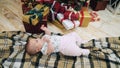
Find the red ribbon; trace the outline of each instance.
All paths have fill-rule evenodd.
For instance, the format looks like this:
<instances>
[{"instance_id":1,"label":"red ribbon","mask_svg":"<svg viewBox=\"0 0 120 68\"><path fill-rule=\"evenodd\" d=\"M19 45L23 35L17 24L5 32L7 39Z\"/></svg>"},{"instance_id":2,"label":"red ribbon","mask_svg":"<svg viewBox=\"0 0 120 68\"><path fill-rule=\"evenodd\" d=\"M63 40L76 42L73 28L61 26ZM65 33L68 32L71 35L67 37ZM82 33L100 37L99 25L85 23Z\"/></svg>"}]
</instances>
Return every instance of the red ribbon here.
<instances>
[{"instance_id":1,"label":"red ribbon","mask_svg":"<svg viewBox=\"0 0 120 68\"><path fill-rule=\"evenodd\" d=\"M76 25L74 21L72 20L71 20L74 25L74 29ZM62 18L60 22L62 23L64 19L65 21L65 18L64 18Z\"/></svg>"},{"instance_id":2,"label":"red ribbon","mask_svg":"<svg viewBox=\"0 0 120 68\"><path fill-rule=\"evenodd\" d=\"M92 16L91 21L99 21L101 19L97 16L99 15L94 11L92 11L91 13L90 11L91 18Z\"/></svg>"},{"instance_id":3,"label":"red ribbon","mask_svg":"<svg viewBox=\"0 0 120 68\"><path fill-rule=\"evenodd\" d=\"M59 21L62 23L64 19L65 21L65 18L64 18L63 18Z\"/></svg>"},{"instance_id":4,"label":"red ribbon","mask_svg":"<svg viewBox=\"0 0 120 68\"><path fill-rule=\"evenodd\" d=\"M84 18L84 12L82 11L80 11L81 16L80 21L80 27L82 25Z\"/></svg>"},{"instance_id":5,"label":"red ribbon","mask_svg":"<svg viewBox=\"0 0 120 68\"><path fill-rule=\"evenodd\" d=\"M73 25L74 23L74 29L76 25L74 21L72 20Z\"/></svg>"}]
</instances>

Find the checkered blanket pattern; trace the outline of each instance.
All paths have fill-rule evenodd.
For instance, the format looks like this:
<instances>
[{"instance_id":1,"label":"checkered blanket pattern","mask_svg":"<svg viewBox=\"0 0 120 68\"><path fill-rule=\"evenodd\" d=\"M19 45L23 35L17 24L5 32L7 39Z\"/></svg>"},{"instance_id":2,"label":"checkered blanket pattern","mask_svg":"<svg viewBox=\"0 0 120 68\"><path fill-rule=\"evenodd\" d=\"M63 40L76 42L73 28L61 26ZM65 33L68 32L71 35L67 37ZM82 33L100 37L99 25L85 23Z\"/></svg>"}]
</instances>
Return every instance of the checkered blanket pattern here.
<instances>
[{"instance_id":1,"label":"checkered blanket pattern","mask_svg":"<svg viewBox=\"0 0 120 68\"><path fill-rule=\"evenodd\" d=\"M40 37L43 35L39 34L32 34L24 32L18 31L9 31L5 32L1 32L0 35L0 68L120 68L120 37L108 37L97 39L93 39L84 44L81 45L81 48L87 48L91 50L91 55L87 56L82 56L78 57L74 56L64 56L60 53L55 53L48 56L43 55L41 52L36 55L32 56L30 56L26 53L24 47L25 49L25 43L27 40L29 36ZM96 47L102 49L99 51L100 50L92 51L93 47Z\"/></svg>"}]
</instances>

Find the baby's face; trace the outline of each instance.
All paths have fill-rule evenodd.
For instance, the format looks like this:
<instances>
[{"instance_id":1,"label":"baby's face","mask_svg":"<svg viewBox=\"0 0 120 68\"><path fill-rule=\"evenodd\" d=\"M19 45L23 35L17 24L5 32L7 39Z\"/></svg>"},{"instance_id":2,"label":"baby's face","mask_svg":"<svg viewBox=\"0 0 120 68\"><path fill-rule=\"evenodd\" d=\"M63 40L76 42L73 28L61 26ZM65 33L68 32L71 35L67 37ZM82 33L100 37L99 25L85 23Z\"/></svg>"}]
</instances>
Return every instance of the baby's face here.
<instances>
[{"instance_id":1,"label":"baby's face","mask_svg":"<svg viewBox=\"0 0 120 68\"><path fill-rule=\"evenodd\" d=\"M42 39L38 38L30 38L29 43L30 46L31 44L31 47L38 49L39 49L39 52L42 48L43 43Z\"/></svg>"}]
</instances>

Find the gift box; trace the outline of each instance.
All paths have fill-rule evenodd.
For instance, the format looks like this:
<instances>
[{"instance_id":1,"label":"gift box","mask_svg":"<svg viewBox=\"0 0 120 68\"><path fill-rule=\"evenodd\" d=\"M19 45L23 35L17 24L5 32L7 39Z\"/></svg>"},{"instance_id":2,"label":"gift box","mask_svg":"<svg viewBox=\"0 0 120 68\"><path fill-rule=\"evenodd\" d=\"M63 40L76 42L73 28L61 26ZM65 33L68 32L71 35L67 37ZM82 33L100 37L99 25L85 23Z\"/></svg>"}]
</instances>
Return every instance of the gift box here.
<instances>
[{"instance_id":1,"label":"gift box","mask_svg":"<svg viewBox=\"0 0 120 68\"><path fill-rule=\"evenodd\" d=\"M28 0L23 0L22 2L22 6L23 14L24 14L29 11L38 4L36 1Z\"/></svg>"},{"instance_id":2,"label":"gift box","mask_svg":"<svg viewBox=\"0 0 120 68\"><path fill-rule=\"evenodd\" d=\"M51 7L52 10L58 13L60 9L61 4L59 2L55 1L54 1Z\"/></svg>"},{"instance_id":3,"label":"gift box","mask_svg":"<svg viewBox=\"0 0 120 68\"><path fill-rule=\"evenodd\" d=\"M60 13L58 13L57 16L57 18L60 22L65 28L67 30L68 30L78 27L80 23L79 20L74 20L72 21L68 19L64 19L64 15Z\"/></svg>"},{"instance_id":4,"label":"gift box","mask_svg":"<svg viewBox=\"0 0 120 68\"><path fill-rule=\"evenodd\" d=\"M52 4L54 0L44 0L44 3L47 3Z\"/></svg>"},{"instance_id":5,"label":"gift box","mask_svg":"<svg viewBox=\"0 0 120 68\"><path fill-rule=\"evenodd\" d=\"M61 3L60 10L59 8L59 13L66 13L64 12L68 9L68 5L64 3Z\"/></svg>"},{"instance_id":6,"label":"gift box","mask_svg":"<svg viewBox=\"0 0 120 68\"><path fill-rule=\"evenodd\" d=\"M32 3L24 2L22 5L23 14L32 9L33 8Z\"/></svg>"},{"instance_id":7,"label":"gift box","mask_svg":"<svg viewBox=\"0 0 120 68\"><path fill-rule=\"evenodd\" d=\"M33 9L32 8L30 12L29 10L26 14L30 14L41 13L44 15L42 16L46 16L49 12L49 7L45 6L46 5L37 4Z\"/></svg>"},{"instance_id":8,"label":"gift box","mask_svg":"<svg viewBox=\"0 0 120 68\"><path fill-rule=\"evenodd\" d=\"M92 18L91 19L92 22L97 21L101 20L100 19L100 18L96 12L95 11L91 11L90 14Z\"/></svg>"},{"instance_id":9,"label":"gift box","mask_svg":"<svg viewBox=\"0 0 120 68\"><path fill-rule=\"evenodd\" d=\"M52 21L56 20L57 12L56 12L51 9L50 8L50 12L48 16L48 20L52 22Z\"/></svg>"},{"instance_id":10,"label":"gift box","mask_svg":"<svg viewBox=\"0 0 120 68\"><path fill-rule=\"evenodd\" d=\"M80 11L80 16L79 14L80 18L79 16L80 26L83 27L87 27L91 20L91 16L88 11Z\"/></svg>"},{"instance_id":11,"label":"gift box","mask_svg":"<svg viewBox=\"0 0 120 68\"><path fill-rule=\"evenodd\" d=\"M71 11L67 11L64 13L64 17L65 19L74 20L78 20L79 18L79 13Z\"/></svg>"},{"instance_id":12,"label":"gift box","mask_svg":"<svg viewBox=\"0 0 120 68\"><path fill-rule=\"evenodd\" d=\"M62 23L66 30L69 30L75 28L79 26L79 21L77 20L73 21L66 19L65 21L64 19Z\"/></svg>"},{"instance_id":13,"label":"gift box","mask_svg":"<svg viewBox=\"0 0 120 68\"><path fill-rule=\"evenodd\" d=\"M39 4L37 5L32 9L23 15L23 22L28 23L32 25L38 25L36 24L40 21L44 21L43 20L46 15L47 17L49 13L49 8L48 7L44 5ZM47 20L47 19L46 18L46 20Z\"/></svg>"},{"instance_id":14,"label":"gift box","mask_svg":"<svg viewBox=\"0 0 120 68\"><path fill-rule=\"evenodd\" d=\"M36 2L41 3L45 2L43 1L45 0L36 0Z\"/></svg>"},{"instance_id":15,"label":"gift box","mask_svg":"<svg viewBox=\"0 0 120 68\"><path fill-rule=\"evenodd\" d=\"M36 2L43 4L43 3L47 3L52 4L54 0L36 0Z\"/></svg>"}]
</instances>

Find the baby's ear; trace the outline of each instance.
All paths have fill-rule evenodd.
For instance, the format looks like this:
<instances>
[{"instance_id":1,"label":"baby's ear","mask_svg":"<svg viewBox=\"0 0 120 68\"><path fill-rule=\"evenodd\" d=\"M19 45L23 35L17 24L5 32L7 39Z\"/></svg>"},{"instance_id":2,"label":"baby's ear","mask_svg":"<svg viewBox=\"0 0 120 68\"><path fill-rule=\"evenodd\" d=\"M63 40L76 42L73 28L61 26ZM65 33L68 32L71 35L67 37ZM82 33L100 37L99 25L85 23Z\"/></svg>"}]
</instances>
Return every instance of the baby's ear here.
<instances>
[{"instance_id":1,"label":"baby's ear","mask_svg":"<svg viewBox=\"0 0 120 68\"><path fill-rule=\"evenodd\" d=\"M40 50L40 48L36 48L36 52L39 52Z\"/></svg>"}]
</instances>

